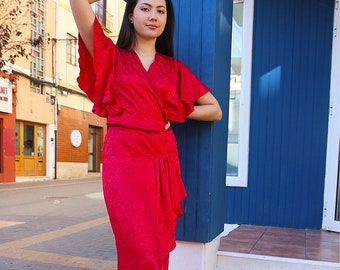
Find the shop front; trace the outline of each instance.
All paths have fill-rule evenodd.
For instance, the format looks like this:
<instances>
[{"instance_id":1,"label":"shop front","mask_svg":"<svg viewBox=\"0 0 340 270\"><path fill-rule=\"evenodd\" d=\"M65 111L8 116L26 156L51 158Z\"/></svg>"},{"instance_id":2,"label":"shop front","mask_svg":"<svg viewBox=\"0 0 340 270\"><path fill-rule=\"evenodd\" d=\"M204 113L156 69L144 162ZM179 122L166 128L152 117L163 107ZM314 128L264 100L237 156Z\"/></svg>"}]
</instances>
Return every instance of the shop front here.
<instances>
[{"instance_id":1,"label":"shop front","mask_svg":"<svg viewBox=\"0 0 340 270\"><path fill-rule=\"evenodd\" d=\"M15 155L16 169L16 176L46 176L46 164L45 157L46 155L45 150L46 126L42 124L30 123L29 122L17 121L16 124L16 134L15 146L16 151Z\"/></svg>"},{"instance_id":2,"label":"shop front","mask_svg":"<svg viewBox=\"0 0 340 270\"><path fill-rule=\"evenodd\" d=\"M0 183L9 182L15 182L15 121L16 117L15 112L15 104L13 103L16 91L15 85L13 81L9 75L0 73Z\"/></svg>"}]
</instances>

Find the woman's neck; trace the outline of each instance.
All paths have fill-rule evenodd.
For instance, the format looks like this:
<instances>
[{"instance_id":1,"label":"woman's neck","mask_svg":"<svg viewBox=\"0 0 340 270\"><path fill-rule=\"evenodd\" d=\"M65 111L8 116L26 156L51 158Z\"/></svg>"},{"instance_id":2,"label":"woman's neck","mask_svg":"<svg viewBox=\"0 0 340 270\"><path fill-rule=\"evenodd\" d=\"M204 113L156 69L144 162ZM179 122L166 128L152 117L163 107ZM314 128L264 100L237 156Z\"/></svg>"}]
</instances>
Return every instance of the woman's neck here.
<instances>
[{"instance_id":1,"label":"woman's neck","mask_svg":"<svg viewBox=\"0 0 340 270\"><path fill-rule=\"evenodd\" d=\"M153 45L150 43L143 42L142 44L140 43L135 46L131 47L138 56L145 70L148 71L153 62L154 62L156 53L155 45Z\"/></svg>"},{"instance_id":2,"label":"woman's neck","mask_svg":"<svg viewBox=\"0 0 340 270\"><path fill-rule=\"evenodd\" d=\"M147 42L146 41L140 42L136 41L132 48L139 56L144 57L150 57L155 55L156 54L156 50L155 46L156 40L151 40Z\"/></svg>"}]
</instances>

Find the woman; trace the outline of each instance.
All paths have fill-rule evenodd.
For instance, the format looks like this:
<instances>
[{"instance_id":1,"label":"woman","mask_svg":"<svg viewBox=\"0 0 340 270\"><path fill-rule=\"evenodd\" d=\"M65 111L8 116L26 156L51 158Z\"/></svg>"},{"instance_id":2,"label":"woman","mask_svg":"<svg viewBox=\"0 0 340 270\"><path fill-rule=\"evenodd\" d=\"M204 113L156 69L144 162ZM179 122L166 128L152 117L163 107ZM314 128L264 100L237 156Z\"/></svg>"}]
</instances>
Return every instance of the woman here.
<instances>
[{"instance_id":1,"label":"woman","mask_svg":"<svg viewBox=\"0 0 340 270\"><path fill-rule=\"evenodd\" d=\"M168 269L169 252L175 248L175 228L177 218L182 215L180 203L185 197L186 193L182 182L175 138L170 126L170 121L182 122L187 118L204 121L221 120L222 113L218 102L210 92L186 66L173 57L174 10L170 0L128 0L117 45L105 36L90 6L96 0L69 0L79 32L80 74L78 80L80 86L94 103L93 112L106 118L109 127L105 140L103 152L103 187L106 205L115 237L118 256L118 270L161 270Z\"/></svg>"}]
</instances>

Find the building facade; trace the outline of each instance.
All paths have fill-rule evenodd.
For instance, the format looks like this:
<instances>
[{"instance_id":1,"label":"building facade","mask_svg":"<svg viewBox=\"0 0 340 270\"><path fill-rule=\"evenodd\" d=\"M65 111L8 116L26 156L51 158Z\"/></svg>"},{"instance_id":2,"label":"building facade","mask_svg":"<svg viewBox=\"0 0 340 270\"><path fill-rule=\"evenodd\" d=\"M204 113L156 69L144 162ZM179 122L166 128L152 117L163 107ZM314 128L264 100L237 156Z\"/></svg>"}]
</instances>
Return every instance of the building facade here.
<instances>
[{"instance_id":1,"label":"building facade","mask_svg":"<svg viewBox=\"0 0 340 270\"><path fill-rule=\"evenodd\" d=\"M228 123L228 136L217 122L212 129L203 124L190 121L176 128L184 178L189 195L184 203L187 214L179 223L178 234L181 238L200 241L210 230L204 231L203 223L216 221L212 228L220 226L212 212L224 205L224 223L243 224L296 228L321 229L340 231L339 123L339 32L339 2L333 0L313 1L247 0L202 2L174 0L180 27L176 34L176 56L187 64L213 91L222 102L229 97L229 109L224 103L224 123ZM218 203L210 204L216 194L211 192L214 187L209 180L212 176L217 177L217 173L223 165L216 166L221 156L226 159L225 196ZM229 78L229 74L221 64L220 69L210 70L217 58L227 62L223 55L228 55L230 62L230 83L222 96L219 88L215 85L214 80L222 72ZM213 54L219 46L213 35L225 31L232 40L232 46L217 56ZM227 155L222 146L209 149L209 145L217 145L216 141L224 141L227 145ZM205 27L216 29L211 34ZM212 131L219 128L218 136ZM215 20L223 23L222 27Z\"/></svg>"},{"instance_id":2,"label":"building facade","mask_svg":"<svg viewBox=\"0 0 340 270\"><path fill-rule=\"evenodd\" d=\"M68 0L34 0L23 18L22 29L26 34L21 38L28 42L27 49L30 53L28 58L18 58L14 65L7 65L16 81L10 88L13 96L7 103L12 103L11 112L3 108L4 102L0 106L1 133L1 150L0 182L9 182L31 180L37 177L47 179L69 178L86 176L90 172L101 172L101 149L106 131L106 121L92 113L92 104L78 87L77 78L79 73L77 43L78 35L69 4ZM116 38L124 5L121 1L108 1L102 0L92 5L108 36ZM2 76L2 84L7 83L8 79ZM113 10L118 14L113 18ZM40 43L31 42L42 39ZM22 10L27 7L23 2ZM7 89L6 100L9 96Z\"/></svg>"},{"instance_id":3,"label":"building facade","mask_svg":"<svg viewBox=\"0 0 340 270\"><path fill-rule=\"evenodd\" d=\"M56 106L57 114L57 123L56 134L57 138L55 171L54 174L56 178L64 178L85 176L90 172L100 172L102 159L102 146L106 130L106 119L101 118L91 113L92 108L92 104L84 94L78 87L77 78L79 73L78 58L78 49L77 45L78 33L71 11L68 0L60 0L56 2L56 19L55 23L56 37L54 41L55 52L54 73L54 77L58 90ZM124 1L111 1L101 0L92 5L98 19L101 23L106 34L115 41L117 36L124 6ZM75 144L74 140L79 140Z\"/></svg>"},{"instance_id":4,"label":"building facade","mask_svg":"<svg viewBox=\"0 0 340 270\"><path fill-rule=\"evenodd\" d=\"M239 117L236 121L239 136L235 141L234 123L229 117L229 137L228 144L226 202L225 212L227 223L249 224L271 226L317 229L324 228L340 232L339 133L339 35L338 31L339 19L339 2L334 0L292 1L243 0L234 2L234 7L242 3L243 11L234 8L233 33L242 37L235 42L232 52L232 73L230 91L230 110L239 105ZM244 97L237 94L237 88L246 93ZM243 140L241 134L246 134L249 139ZM233 155L233 151L237 151L238 156Z\"/></svg>"}]
</instances>

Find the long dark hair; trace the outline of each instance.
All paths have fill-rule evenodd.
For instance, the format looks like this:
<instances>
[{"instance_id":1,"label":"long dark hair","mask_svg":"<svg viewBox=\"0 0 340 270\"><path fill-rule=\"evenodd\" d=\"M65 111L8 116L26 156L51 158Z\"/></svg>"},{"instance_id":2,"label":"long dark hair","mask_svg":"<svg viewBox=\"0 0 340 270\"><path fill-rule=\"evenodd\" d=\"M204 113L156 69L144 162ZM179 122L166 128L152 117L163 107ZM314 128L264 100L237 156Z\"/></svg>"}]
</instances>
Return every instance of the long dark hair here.
<instances>
[{"instance_id":1,"label":"long dark hair","mask_svg":"<svg viewBox=\"0 0 340 270\"><path fill-rule=\"evenodd\" d=\"M175 20L174 9L171 0L165 0L166 4L167 14L167 21L163 33L157 38L156 43L156 51L163 54L173 57L174 52L173 41L175 25ZM129 17L133 12L139 0L127 0L127 2L120 31L117 42L117 46L122 49L131 49L132 45L135 40L135 30L133 25L129 22Z\"/></svg>"}]
</instances>

